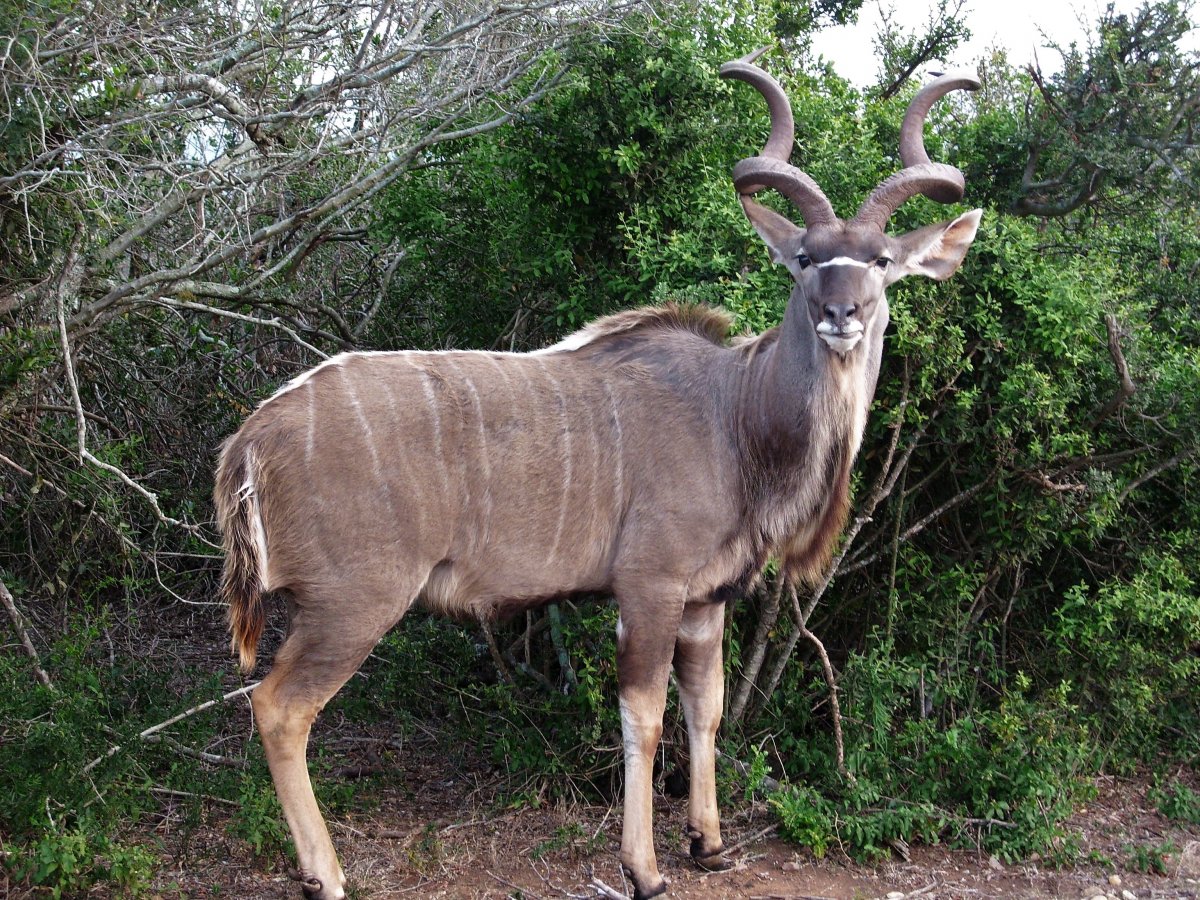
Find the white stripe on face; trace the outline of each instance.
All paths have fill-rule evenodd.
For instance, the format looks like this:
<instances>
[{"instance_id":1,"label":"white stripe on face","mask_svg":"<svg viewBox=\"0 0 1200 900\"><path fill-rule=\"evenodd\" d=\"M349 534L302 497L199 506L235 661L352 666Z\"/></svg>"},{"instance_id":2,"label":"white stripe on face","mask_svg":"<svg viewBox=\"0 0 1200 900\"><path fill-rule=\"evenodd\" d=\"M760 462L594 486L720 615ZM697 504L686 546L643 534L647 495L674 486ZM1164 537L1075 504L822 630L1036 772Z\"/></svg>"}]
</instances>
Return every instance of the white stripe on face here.
<instances>
[{"instance_id":1,"label":"white stripe on face","mask_svg":"<svg viewBox=\"0 0 1200 900\"><path fill-rule=\"evenodd\" d=\"M813 263L814 267L819 268L842 265L843 266L852 266L864 268L871 268L874 264L842 256L820 263Z\"/></svg>"}]
</instances>

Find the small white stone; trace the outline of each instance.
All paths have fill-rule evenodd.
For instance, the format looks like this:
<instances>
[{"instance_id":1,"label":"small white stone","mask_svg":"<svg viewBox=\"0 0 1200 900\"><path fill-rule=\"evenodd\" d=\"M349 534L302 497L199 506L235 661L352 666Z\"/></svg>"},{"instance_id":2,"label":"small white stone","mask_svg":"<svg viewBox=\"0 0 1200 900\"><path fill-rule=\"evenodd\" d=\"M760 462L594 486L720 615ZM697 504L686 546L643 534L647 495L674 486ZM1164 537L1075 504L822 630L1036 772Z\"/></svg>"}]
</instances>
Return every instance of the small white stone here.
<instances>
[{"instance_id":1,"label":"small white stone","mask_svg":"<svg viewBox=\"0 0 1200 900\"><path fill-rule=\"evenodd\" d=\"M1125 888L1121 893L1122 900L1137 900L1136 895L1131 891Z\"/></svg>"},{"instance_id":2,"label":"small white stone","mask_svg":"<svg viewBox=\"0 0 1200 900\"><path fill-rule=\"evenodd\" d=\"M891 891L886 896L886 900L902 900L905 896L904 892L896 891Z\"/></svg>"},{"instance_id":3,"label":"small white stone","mask_svg":"<svg viewBox=\"0 0 1200 900\"><path fill-rule=\"evenodd\" d=\"M1108 876L1108 882L1111 886L1118 887L1123 883L1119 874L1113 873Z\"/></svg>"}]
</instances>

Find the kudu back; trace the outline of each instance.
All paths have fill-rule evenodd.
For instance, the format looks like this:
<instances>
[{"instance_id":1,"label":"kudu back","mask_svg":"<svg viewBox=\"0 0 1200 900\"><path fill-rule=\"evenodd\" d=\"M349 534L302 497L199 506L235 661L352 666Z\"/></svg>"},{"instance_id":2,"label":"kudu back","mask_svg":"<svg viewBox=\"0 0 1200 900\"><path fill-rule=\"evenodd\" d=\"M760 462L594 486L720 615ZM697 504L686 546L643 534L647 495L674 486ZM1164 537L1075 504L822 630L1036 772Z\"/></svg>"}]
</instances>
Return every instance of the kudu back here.
<instances>
[{"instance_id":1,"label":"kudu back","mask_svg":"<svg viewBox=\"0 0 1200 900\"><path fill-rule=\"evenodd\" d=\"M625 761L624 821L620 857L640 899L666 891L655 860L651 816L653 758L661 733L669 674L674 668L690 744L690 855L708 869L725 865L717 811L714 748L723 702L721 649L724 603L744 593L772 557L793 580L820 573L846 517L850 474L879 372L887 310L884 287L909 273L944 279L957 270L976 231L979 210L896 238L882 232L890 213L916 192L951 203L964 193L961 172L927 160L920 133L930 104L952 89L978 87L971 77L943 76L923 89L911 103L900 137L904 169L880 184L850 221L838 219L818 185L789 162L793 128L788 100L751 55L724 66L721 74L753 84L771 107L772 133L762 154L737 163L733 181L749 220L795 281L782 325L750 340L729 343L729 318L713 309L675 306L639 309L598 320L555 346L534 353L442 352L347 353L333 358L289 383L258 409L222 449L214 497L227 555L222 590L242 668L253 669L269 592L286 597L289 631L252 703L277 793L295 842L302 890L311 897L343 898L344 876L311 790L305 758L310 727L317 714L413 603L463 619L492 619L581 593L611 592L618 602L618 678ZM795 202L807 227L801 228L749 198L769 186Z\"/></svg>"}]
</instances>

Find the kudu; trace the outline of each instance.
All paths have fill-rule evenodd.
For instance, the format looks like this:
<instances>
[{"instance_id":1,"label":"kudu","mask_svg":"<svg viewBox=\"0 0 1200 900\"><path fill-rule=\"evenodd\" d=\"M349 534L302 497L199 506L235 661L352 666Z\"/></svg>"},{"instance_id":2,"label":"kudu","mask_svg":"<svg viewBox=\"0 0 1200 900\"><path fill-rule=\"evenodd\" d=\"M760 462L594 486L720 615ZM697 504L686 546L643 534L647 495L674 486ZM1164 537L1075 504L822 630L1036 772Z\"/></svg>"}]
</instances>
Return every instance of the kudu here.
<instances>
[{"instance_id":1,"label":"kudu","mask_svg":"<svg viewBox=\"0 0 1200 900\"><path fill-rule=\"evenodd\" d=\"M952 89L978 87L971 77L939 77L913 99L901 131L903 170L883 181L848 222L839 219L815 181L789 163L794 128L787 98L751 55L723 66L722 75L752 84L768 101L773 127L763 154L737 163L733 180L749 221L795 281L781 326L731 345L728 318L715 310L674 306L635 310L600 319L556 345L534 353L446 352L345 353L298 377L262 405L223 447L214 496L227 554L222 589L241 666L251 670L264 624L264 595L275 591L285 598L290 625L270 671L253 695L253 707L276 790L294 839L303 891L311 897L342 898L345 879L312 792L305 758L314 717L413 603L451 615L488 620L581 593L612 592L618 604L617 663L625 764L624 816L620 858L641 899L666 891L654 854L651 816L653 759L661 734L670 671L674 668L690 746L690 854L704 867L724 866L714 775L714 744L723 704L722 645L724 602L744 592L772 557L792 579L821 571L847 514L849 477L879 372L887 311L884 287L909 273L945 280L958 268L978 227L979 210L893 239L882 230L897 206L919 192L945 203L961 199L964 179L956 168L929 162L923 147L922 124L932 103ZM768 186L792 199L808 227L800 228L749 198Z\"/></svg>"}]
</instances>

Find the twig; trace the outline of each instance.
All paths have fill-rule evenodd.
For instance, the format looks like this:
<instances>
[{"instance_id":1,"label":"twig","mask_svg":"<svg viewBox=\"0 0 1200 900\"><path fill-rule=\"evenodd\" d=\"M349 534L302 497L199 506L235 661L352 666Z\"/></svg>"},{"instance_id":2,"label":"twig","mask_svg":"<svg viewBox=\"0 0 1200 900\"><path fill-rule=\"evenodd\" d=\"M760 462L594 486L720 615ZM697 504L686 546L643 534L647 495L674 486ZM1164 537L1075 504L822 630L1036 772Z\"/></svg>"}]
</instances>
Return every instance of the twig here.
<instances>
[{"instance_id":1,"label":"twig","mask_svg":"<svg viewBox=\"0 0 1200 900\"><path fill-rule=\"evenodd\" d=\"M159 787L151 787L151 793L172 797L188 799L199 799L218 804L240 809L241 805L239 802L206 794L201 794Z\"/></svg>"},{"instance_id":2,"label":"twig","mask_svg":"<svg viewBox=\"0 0 1200 900\"><path fill-rule=\"evenodd\" d=\"M64 305L64 295L67 290L66 283L76 263L78 238L77 234L76 245L69 253L55 293L61 352L76 418L77 453L81 463L87 462L114 475L146 499L161 522L182 528L207 545L216 548L203 534L199 526L187 523L168 516L160 509L157 495L142 486L122 470L96 457L87 447L87 421L83 408L69 342Z\"/></svg>"},{"instance_id":3,"label":"twig","mask_svg":"<svg viewBox=\"0 0 1200 900\"><path fill-rule=\"evenodd\" d=\"M770 640L770 633L777 621L785 578L779 575L773 590L766 591L763 595L765 601L759 613L758 622L746 657L746 661L737 675L738 683L729 709L728 720L733 723L741 722L763 663Z\"/></svg>"},{"instance_id":4,"label":"twig","mask_svg":"<svg viewBox=\"0 0 1200 900\"><path fill-rule=\"evenodd\" d=\"M1015 829L1019 827L1016 823L990 818L964 818L959 820L962 825L981 827L984 826L991 827L993 826L1011 829Z\"/></svg>"},{"instance_id":5,"label":"twig","mask_svg":"<svg viewBox=\"0 0 1200 900\"><path fill-rule=\"evenodd\" d=\"M574 689L578 686L577 678L572 666L562 633L561 613L559 604L550 604L548 608L547 613L550 623L551 640L555 649L560 668L570 688Z\"/></svg>"},{"instance_id":6,"label":"twig","mask_svg":"<svg viewBox=\"0 0 1200 900\"><path fill-rule=\"evenodd\" d=\"M904 894L904 898L915 897L924 894L932 890L938 886L938 882L935 880L923 887Z\"/></svg>"},{"instance_id":7,"label":"twig","mask_svg":"<svg viewBox=\"0 0 1200 900\"><path fill-rule=\"evenodd\" d=\"M36 475L18 463L0 453L0 463L8 466L23 475L35 481L34 493L42 486L48 487L61 499L71 504L81 511L90 519L95 518L107 529L132 553L138 555L142 554L142 549L105 518L97 513L77 498L72 497L63 489L53 482L43 476Z\"/></svg>"},{"instance_id":8,"label":"twig","mask_svg":"<svg viewBox=\"0 0 1200 900\"><path fill-rule=\"evenodd\" d=\"M247 760L210 753L194 749L183 744L168 735L152 734L145 737L144 741L148 743L163 743L179 754L203 761L211 764L234 768L243 769L247 767Z\"/></svg>"},{"instance_id":9,"label":"twig","mask_svg":"<svg viewBox=\"0 0 1200 900\"><path fill-rule=\"evenodd\" d=\"M923 530L934 521L955 507L969 500L991 483L996 474L994 471L981 481L957 494L923 517L903 532L899 537L899 543L904 543ZM879 559L883 553L878 551L866 557L855 561L845 567L840 574L848 574L870 565Z\"/></svg>"},{"instance_id":10,"label":"twig","mask_svg":"<svg viewBox=\"0 0 1200 900\"><path fill-rule=\"evenodd\" d=\"M261 682L257 681L225 694L220 698L207 701L182 712L163 722L148 728L138 734L138 738L144 741L150 736L182 720L233 698L247 694L254 690ZM102 762L110 758L123 749L123 745L114 745L104 754L88 763L82 770L80 774L87 774Z\"/></svg>"},{"instance_id":11,"label":"twig","mask_svg":"<svg viewBox=\"0 0 1200 900\"><path fill-rule=\"evenodd\" d=\"M607 898L610 900L631 900L629 896L614 889L598 878L594 877L591 881L589 886L596 890L599 896Z\"/></svg>"},{"instance_id":12,"label":"twig","mask_svg":"<svg viewBox=\"0 0 1200 900\"><path fill-rule=\"evenodd\" d=\"M717 754L718 758L725 760L740 774L747 776L751 773L751 766L745 762L729 755L723 752L718 749ZM776 792L782 789L782 784L777 780L769 776L763 776L760 783L761 787L771 792Z\"/></svg>"},{"instance_id":13,"label":"twig","mask_svg":"<svg viewBox=\"0 0 1200 900\"><path fill-rule=\"evenodd\" d=\"M505 662L499 648L493 631L489 622L481 619L480 626L491 656L499 674L508 685L516 685L513 676Z\"/></svg>"},{"instance_id":14,"label":"twig","mask_svg":"<svg viewBox=\"0 0 1200 900\"><path fill-rule=\"evenodd\" d=\"M0 581L0 600L5 606L14 629L33 665L34 673L38 681L44 686L53 690L54 686L48 674L40 663L40 658L25 626L23 617L17 608L10 592L4 584Z\"/></svg>"},{"instance_id":15,"label":"twig","mask_svg":"<svg viewBox=\"0 0 1200 900\"><path fill-rule=\"evenodd\" d=\"M730 855L766 837L773 835L778 829L778 824L772 824L723 849L723 854Z\"/></svg>"},{"instance_id":16,"label":"twig","mask_svg":"<svg viewBox=\"0 0 1200 900\"><path fill-rule=\"evenodd\" d=\"M825 678L830 691L830 696L838 772L853 785L856 781L855 777L846 767L844 759L844 745L842 731L840 707L835 676L826 649L818 637L807 628L806 619L800 608L798 597L794 586L789 586L789 593L792 604L795 622L800 633L813 644L822 662Z\"/></svg>"},{"instance_id":17,"label":"twig","mask_svg":"<svg viewBox=\"0 0 1200 900\"><path fill-rule=\"evenodd\" d=\"M1153 467L1127 485L1118 497L1118 504L1123 503L1131 493L1166 470L1173 467L1194 454L1194 448L1189 448L1165 460L1161 463Z\"/></svg>"},{"instance_id":18,"label":"twig","mask_svg":"<svg viewBox=\"0 0 1200 900\"><path fill-rule=\"evenodd\" d=\"M439 830L438 834L445 834L459 829L483 825L488 825L497 823L513 817L520 814L521 810L514 810L498 816L478 819L474 819L464 822L454 823L444 826Z\"/></svg>"},{"instance_id":19,"label":"twig","mask_svg":"<svg viewBox=\"0 0 1200 900\"><path fill-rule=\"evenodd\" d=\"M517 891L520 896L525 897L531 897L537 900L541 900L541 896L527 888L524 888L488 870L484 871L495 880Z\"/></svg>"}]
</instances>

